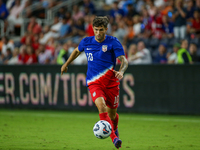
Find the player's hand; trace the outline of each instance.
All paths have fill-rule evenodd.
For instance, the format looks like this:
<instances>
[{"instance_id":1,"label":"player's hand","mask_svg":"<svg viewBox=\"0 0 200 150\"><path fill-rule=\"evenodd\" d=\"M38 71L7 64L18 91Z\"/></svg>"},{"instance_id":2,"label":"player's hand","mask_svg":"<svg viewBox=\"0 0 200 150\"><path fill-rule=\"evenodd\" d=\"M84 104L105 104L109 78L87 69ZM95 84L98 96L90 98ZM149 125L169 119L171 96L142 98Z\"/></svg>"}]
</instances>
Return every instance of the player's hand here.
<instances>
[{"instance_id":1,"label":"player's hand","mask_svg":"<svg viewBox=\"0 0 200 150\"><path fill-rule=\"evenodd\" d=\"M113 70L114 74L115 72L115 77L119 79L120 81L123 77L123 73L122 72Z\"/></svg>"},{"instance_id":2,"label":"player's hand","mask_svg":"<svg viewBox=\"0 0 200 150\"><path fill-rule=\"evenodd\" d=\"M64 64L61 68L61 75L63 75L63 72L67 72L68 68L68 66L67 68Z\"/></svg>"}]
</instances>

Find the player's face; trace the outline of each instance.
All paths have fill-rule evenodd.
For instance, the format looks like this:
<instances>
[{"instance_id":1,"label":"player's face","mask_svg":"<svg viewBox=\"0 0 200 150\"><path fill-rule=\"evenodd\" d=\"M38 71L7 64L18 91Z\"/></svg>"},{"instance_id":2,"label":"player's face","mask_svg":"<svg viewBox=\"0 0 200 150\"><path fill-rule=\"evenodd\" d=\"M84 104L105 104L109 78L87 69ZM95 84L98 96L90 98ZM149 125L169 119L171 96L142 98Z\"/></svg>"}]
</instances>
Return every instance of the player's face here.
<instances>
[{"instance_id":1,"label":"player's face","mask_svg":"<svg viewBox=\"0 0 200 150\"><path fill-rule=\"evenodd\" d=\"M95 33L95 38L98 42L102 42L105 38L105 35L108 28L106 28L102 26L100 27L93 27L94 35Z\"/></svg>"}]
</instances>

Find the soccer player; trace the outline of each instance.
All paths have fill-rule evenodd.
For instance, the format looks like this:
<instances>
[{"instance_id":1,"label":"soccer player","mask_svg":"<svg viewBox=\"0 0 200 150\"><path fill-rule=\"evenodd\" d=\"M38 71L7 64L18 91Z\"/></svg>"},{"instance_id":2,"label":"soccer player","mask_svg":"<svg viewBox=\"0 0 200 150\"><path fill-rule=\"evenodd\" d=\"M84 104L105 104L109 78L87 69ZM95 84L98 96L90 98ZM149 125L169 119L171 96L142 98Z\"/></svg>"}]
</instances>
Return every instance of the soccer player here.
<instances>
[{"instance_id":1,"label":"soccer player","mask_svg":"<svg viewBox=\"0 0 200 150\"><path fill-rule=\"evenodd\" d=\"M125 56L123 48L117 38L110 36L106 35L107 27L109 21L107 17L103 17L97 16L93 21L93 28L95 36L87 37L82 40L77 48L75 48L71 55L65 63L61 68L61 76L65 72L67 72L69 64L80 55L80 53L84 51L87 57L88 63L88 67L86 81L88 87L91 94L92 99L98 109L99 113L100 120L104 120L108 121L111 125L113 129L110 136L114 145L117 148L121 147L122 142L119 138L118 129L118 122L119 116L117 113L117 109L119 101L119 87L120 81L123 77L123 75L128 66L128 62ZM119 71L115 71L116 59L117 57L121 61L121 65Z\"/></svg>"}]
</instances>

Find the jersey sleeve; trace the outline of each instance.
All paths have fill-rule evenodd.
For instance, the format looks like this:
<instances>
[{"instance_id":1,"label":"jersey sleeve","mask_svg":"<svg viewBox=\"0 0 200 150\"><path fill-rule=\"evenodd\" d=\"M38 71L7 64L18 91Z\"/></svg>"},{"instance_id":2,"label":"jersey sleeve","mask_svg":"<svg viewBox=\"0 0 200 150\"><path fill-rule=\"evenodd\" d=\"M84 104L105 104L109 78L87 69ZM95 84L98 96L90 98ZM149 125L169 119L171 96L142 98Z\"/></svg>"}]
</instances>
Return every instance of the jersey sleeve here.
<instances>
[{"instance_id":1,"label":"jersey sleeve","mask_svg":"<svg viewBox=\"0 0 200 150\"><path fill-rule=\"evenodd\" d=\"M78 47L78 50L81 52L85 51L84 50L84 39L82 39Z\"/></svg>"},{"instance_id":2,"label":"jersey sleeve","mask_svg":"<svg viewBox=\"0 0 200 150\"><path fill-rule=\"evenodd\" d=\"M121 44L117 38L114 40L113 41L113 48L116 59L118 56L125 55L123 48Z\"/></svg>"}]
</instances>

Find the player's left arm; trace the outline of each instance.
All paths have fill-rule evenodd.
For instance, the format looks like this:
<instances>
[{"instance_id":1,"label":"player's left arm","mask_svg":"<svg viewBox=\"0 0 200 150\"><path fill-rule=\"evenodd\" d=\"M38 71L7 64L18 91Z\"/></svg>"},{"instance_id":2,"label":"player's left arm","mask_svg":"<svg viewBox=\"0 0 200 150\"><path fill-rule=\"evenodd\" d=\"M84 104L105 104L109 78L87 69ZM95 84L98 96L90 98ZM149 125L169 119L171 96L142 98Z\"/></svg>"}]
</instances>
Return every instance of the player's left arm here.
<instances>
[{"instance_id":1,"label":"player's left arm","mask_svg":"<svg viewBox=\"0 0 200 150\"><path fill-rule=\"evenodd\" d=\"M114 69L115 77L117 77L120 81L123 77L123 75L126 70L128 67L128 62L125 56L123 55L117 57L120 61L121 63L119 71L115 71Z\"/></svg>"}]
</instances>

